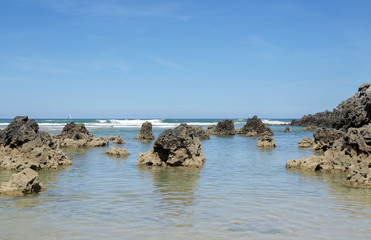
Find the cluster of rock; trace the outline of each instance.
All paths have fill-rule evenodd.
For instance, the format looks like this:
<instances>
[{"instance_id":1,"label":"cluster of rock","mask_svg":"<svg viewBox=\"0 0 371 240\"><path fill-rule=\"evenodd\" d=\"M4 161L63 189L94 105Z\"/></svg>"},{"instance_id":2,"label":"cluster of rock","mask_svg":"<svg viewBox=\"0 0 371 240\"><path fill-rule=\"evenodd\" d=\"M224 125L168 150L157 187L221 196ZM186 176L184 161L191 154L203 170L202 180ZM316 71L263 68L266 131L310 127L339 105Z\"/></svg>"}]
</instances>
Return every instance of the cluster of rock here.
<instances>
[{"instance_id":1,"label":"cluster of rock","mask_svg":"<svg viewBox=\"0 0 371 240\"><path fill-rule=\"evenodd\" d=\"M4 130L0 130L0 168L12 170L20 170L28 168L31 168L35 170L50 169L56 169L73 164L58 147L58 146L49 134L44 132L40 132L38 124L33 120L28 119L25 115L24 117L15 117L13 121Z\"/></svg>"},{"instance_id":2,"label":"cluster of rock","mask_svg":"<svg viewBox=\"0 0 371 240\"><path fill-rule=\"evenodd\" d=\"M135 138L136 139L142 141L147 141L154 140L154 135L152 131L152 123L148 121L147 121L143 123L140 130L138 134Z\"/></svg>"},{"instance_id":3,"label":"cluster of rock","mask_svg":"<svg viewBox=\"0 0 371 240\"><path fill-rule=\"evenodd\" d=\"M306 115L305 115L299 120L293 120L291 123L292 126L299 126L308 127L312 126L323 127L331 128L333 125L335 121L335 119L332 112L331 112L327 110L324 112L317 113L313 115L310 114Z\"/></svg>"},{"instance_id":4,"label":"cluster of rock","mask_svg":"<svg viewBox=\"0 0 371 240\"><path fill-rule=\"evenodd\" d=\"M301 139L298 143L298 147L301 148L311 148L314 144L314 140L312 138L308 137Z\"/></svg>"},{"instance_id":5,"label":"cluster of rock","mask_svg":"<svg viewBox=\"0 0 371 240\"><path fill-rule=\"evenodd\" d=\"M257 146L263 148L275 148L276 146L275 141L271 136L265 135L264 136L260 136L257 142Z\"/></svg>"},{"instance_id":6,"label":"cluster of rock","mask_svg":"<svg viewBox=\"0 0 371 240\"><path fill-rule=\"evenodd\" d=\"M345 183L350 186L367 187L371 187L371 125L370 121L371 111L371 88L369 83L365 83L359 87L359 91L352 97L341 103L338 107L334 109L333 113L336 118L332 126L340 130L326 129L319 129L314 132L314 144L313 149L317 151L324 151L323 155L319 156L312 156L308 158L304 158L299 160L288 160L286 166L289 169L298 169L314 171L338 172L339 171L348 173Z\"/></svg>"},{"instance_id":7,"label":"cluster of rock","mask_svg":"<svg viewBox=\"0 0 371 240\"><path fill-rule=\"evenodd\" d=\"M195 167L199 168L203 166L205 161L206 160L201 148L201 143L198 137L195 136L194 127L189 126L186 124L182 124L171 131L171 129L162 132L153 144L153 148L145 153L140 153L138 157L137 165L139 166L143 165L156 166L191 167Z\"/></svg>"},{"instance_id":8,"label":"cluster of rock","mask_svg":"<svg viewBox=\"0 0 371 240\"><path fill-rule=\"evenodd\" d=\"M265 136L273 136L273 131L268 127L255 115L254 117L247 119L247 121L245 125L240 129L239 128L238 134L242 136L250 137Z\"/></svg>"},{"instance_id":9,"label":"cluster of rock","mask_svg":"<svg viewBox=\"0 0 371 240\"><path fill-rule=\"evenodd\" d=\"M206 131L208 132L206 133L213 135L224 136L235 135L236 133L233 120L222 120L217 123L217 125L209 126Z\"/></svg>"},{"instance_id":10,"label":"cluster of rock","mask_svg":"<svg viewBox=\"0 0 371 240\"><path fill-rule=\"evenodd\" d=\"M312 125L313 126L307 126L303 131L303 132L307 132L312 131L313 132L317 130L317 127Z\"/></svg>"},{"instance_id":11,"label":"cluster of rock","mask_svg":"<svg viewBox=\"0 0 371 240\"><path fill-rule=\"evenodd\" d=\"M56 142L58 146L62 148L67 147L100 147L107 146L109 142L109 141L106 137L102 137L98 138L94 135L90 134L89 132L83 124L75 124L74 122L70 122L72 123L67 124L59 134L53 136L54 141Z\"/></svg>"},{"instance_id":12,"label":"cluster of rock","mask_svg":"<svg viewBox=\"0 0 371 240\"><path fill-rule=\"evenodd\" d=\"M103 153L104 154L116 157L124 158L130 155L130 153L124 148L115 147L111 147L109 150Z\"/></svg>"},{"instance_id":13,"label":"cluster of rock","mask_svg":"<svg viewBox=\"0 0 371 240\"><path fill-rule=\"evenodd\" d=\"M0 194L3 195L13 196L14 197L18 197L26 194L30 194L37 193L41 191L46 190L45 189L44 185L40 182L40 179L36 171L33 170L29 168L27 168L21 171L22 172L12 174L9 181L7 182L3 182L1 185L0 190Z\"/></svg>"},{"instance_id":14,"label":"cluster of rock","mask_svg":"<svg viewBox=\"0 0 371 240\"><path fill-rule=\"evenodd\" d=\"M121 136L109 136L108 139L108 141L111 141L115 144L121 145L122 144L126 144L124 140ZM100 138L104 140L105 140L104 136L103 138Z\"/></svg>"}]
</instances>

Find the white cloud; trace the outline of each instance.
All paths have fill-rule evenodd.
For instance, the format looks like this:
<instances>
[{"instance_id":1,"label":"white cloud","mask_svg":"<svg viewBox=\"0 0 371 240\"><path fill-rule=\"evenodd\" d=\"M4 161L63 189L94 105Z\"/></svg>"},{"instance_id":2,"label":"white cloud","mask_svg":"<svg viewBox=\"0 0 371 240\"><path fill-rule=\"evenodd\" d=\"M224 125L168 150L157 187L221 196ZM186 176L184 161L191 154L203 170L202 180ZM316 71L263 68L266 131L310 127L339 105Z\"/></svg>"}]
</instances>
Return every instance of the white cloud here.
<instances>
[{"instance_id":1,"label":"white cloud","mask_svg":"<svg viewBox=\"0 0 371 240\"><path fill-rule=\"evenodd\" d=\"M157 63L161 64L165 66L172 67L170 68L182 69L182 67L178 64L167 60L152 56L149 57Z\"/></svg>"}]
</instances>

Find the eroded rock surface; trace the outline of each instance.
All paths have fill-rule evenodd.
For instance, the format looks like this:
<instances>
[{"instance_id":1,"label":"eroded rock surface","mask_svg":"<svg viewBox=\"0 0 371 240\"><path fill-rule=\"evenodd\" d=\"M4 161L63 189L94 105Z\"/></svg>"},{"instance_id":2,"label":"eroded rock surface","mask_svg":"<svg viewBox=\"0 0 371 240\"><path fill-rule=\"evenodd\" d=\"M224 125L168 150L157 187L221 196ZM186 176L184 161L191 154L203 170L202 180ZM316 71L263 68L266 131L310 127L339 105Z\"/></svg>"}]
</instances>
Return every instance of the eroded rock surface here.
<instances>
[{"instance_id":1,"label":"eroded rock surface","mask_svg":"<svg viewBox=\"0 0 371 240\"><path fill-rule=\"evenodd\" d=\"M143 123L140 130L138 134L135 138L141 141L149 141L154 139L154 135L152 131L152 123L148 121L147 121Z\"/></svg>"},{"instance_id":2,"label":"eroded rock surface","mask_svg":"<svg viewBox=\"0 0 371 240\"><path fill-rule=\"evenodd\" d=\"M269 136L273 136L273 131L268 127L256 116L253 117L246 120L248 121L246 123L238 132L239 135L249 137L263 136L265 135Z\"/></svg>"},{"instance_id":3,"label":"eroded rock surface","mask_svg":"<svg viewBox=\"0 0 371 240\"><path fill-rule=\"evenodd\" d=\"M315 131L313 135L314 139L314 143L313 150L318 151L325 151L331 148L335 140L339 139L343 134L342 132L332 129L328 129L322 128L324 129L318 129Z\"/></svg>"},{"instance_id":4,"label":"eroded rock surface","mask_svg":"<svg viewBox=\"0 0 371 240\"><path fill-rule=\"evenodd\" d=\"M108 144L108 139L104 137L98 138L94 135L90 134L89 132L84 125L85 124L75 124L74 122L70 122L72 123L67 124L59 134L53 136L54 141L55 140L59 147L100 147L107 146Z\"/></svg>"},{"instance_id":5,"label":"eroded rock surface","mask_svg":"<svg viewBox=\"0 0 371 240\"><path fill-rule=\"evenodd\" d=\"M300 140L299 139L298 146L300 148L309 148L313 146L314 142L314 140L312 138L308 137L304 138Z\"/></svg>"},{"instance_id":6,"label":"eroded rock surface","mask_svg":"<svg viewBox=\"0 0 371 240\"><path fill-rule=\"evenodd\" d=\"M288 127L286 127L284 131L285 132L291 132L291 129Z\"/></svg>"},{"instance_id":7,"label":"eroded rock surface","mask_svg":"<svg viewBox=\"0 0 371 240\"><path fill-rule=\"evenodd\" d=\"M73 164L58 147L50 135L44 132L39 132L39 125L33 120L28 119L25 115L24 117L15 117L13 121L8 125L6 129L2 130L0 134L0 168L12 170L20 170L28 168L31 168L35 170L48 169L55 169Z\"/></svg>"},{"instance_id":8,"label":"eroded rock surface","mask_svg":"<svg viewBox=\"0 0 371 240\"><path fill-rule=\"evenodd\" d=\"M207 128L207 132L212 135L224 136L235 135L236 133L236 131L234 127L234 123L233 120L221 120L223 121L219 121L216 126L210 126Z\"/></svg>"},{"instance_id":9,"label":"eroded rock surface","mask_svg":"<svg viewBox=\"0 0 371 240\"><path fill-rule=\"evenodd\" d=\"M37 172L29 168L27 168L21 171L22 172L12 174L9 181L7 182L3 182L1 185L0 190L1 195L15 196L13 197L20 196L27 194L37 193L45 189L45 188L42 183L41 183L38 175Z\"/></svg>"},{"instance_id":10,"label":"eroded rock surface","mask_svg":"<svg viewBox=\"0 0 371 240\"><path fill-rule=\"evenodd\" d=\"M173 130L169 129L160 134L153 144L153 148L145 153L140 153L138 157L137 165L164 166L170 166L174 167L178 166L187 167L202 167L205 161L206 160L201 148L201 143L198 137L195 137L193 127L191 127L186 124L182 124Z\"/></svg>"},{"instance_id":11,"label":"eroded rock surface","mask_svg":"<svg viewBox=\"0 0 371 240\"><path fill-rule=\"evenodd\" d=\"M271 136L263 135L265 136L260 136L257 142L257 146L263 148L275 148L276 146L275 141Z\"/></svg>"},{"instance_id":12,"label":"eroded rock surface","mask_svg":"<svg viewBox=\"0 0 371 240\"><path fill-rule=\"evenodd\" d=\"M129 156L130 154L125 148L113 147L112 146L109 150L103 153L104 154L116 157L121 157L123 158Z\"/></svg>"}]
</instances>

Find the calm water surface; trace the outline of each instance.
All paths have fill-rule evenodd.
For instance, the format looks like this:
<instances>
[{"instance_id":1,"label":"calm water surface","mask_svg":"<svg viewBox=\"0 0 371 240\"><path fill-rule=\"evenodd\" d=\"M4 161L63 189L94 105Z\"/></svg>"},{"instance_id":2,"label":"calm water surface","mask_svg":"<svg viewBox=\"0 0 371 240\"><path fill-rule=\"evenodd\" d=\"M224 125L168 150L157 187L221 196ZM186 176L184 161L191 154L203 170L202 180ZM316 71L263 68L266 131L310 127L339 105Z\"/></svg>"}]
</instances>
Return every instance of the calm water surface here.
<instances>
[{"instance_id":1,"label":"calm water surface","mask_svg":"<svg viewBox=\"0 0 371 240\"><path fill-rule=\"evenodd\" d=\"M0 239L252 239L371 239L371 190L350 188L343 186L344 175L334 175L296 172L285 170L285 160L310 156L311 151L298 149L297 141L312 134L303 132L297 133L301 128L294 128L294 132L284 133L284 126L274 126L275 138L278 148L271 150L261 150L256 147L257 138L235 137L214 137L201 143L207 161L202 169L189 169L136 167L137 155L150 149L152 143L143 143L133 140L139 129L97 129L91 132L98 136L121 135L127 143L125 147L131 154L127 159L113 158L101 154L109 148L80 149L76 151L65 150L74 165L59 171L40 171L41 180L48 188L45 192L22 198L0 198ZM0 170L0 182L8 180L12 172ZM154 129L156 137L164 129Z\"/></svg>"}]
</instances>

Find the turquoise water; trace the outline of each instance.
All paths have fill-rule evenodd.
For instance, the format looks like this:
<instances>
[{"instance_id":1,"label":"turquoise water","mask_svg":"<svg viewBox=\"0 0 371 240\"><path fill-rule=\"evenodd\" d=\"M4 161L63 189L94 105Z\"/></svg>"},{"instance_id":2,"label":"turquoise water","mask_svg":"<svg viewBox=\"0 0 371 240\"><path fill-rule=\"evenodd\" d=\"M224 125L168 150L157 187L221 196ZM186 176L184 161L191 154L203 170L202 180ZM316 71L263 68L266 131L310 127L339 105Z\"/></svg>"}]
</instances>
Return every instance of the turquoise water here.
<instances>
[{"instance_id":1,"label":"turquoise water","mask_svg":"<svg viewBox=\"0 0 371 240\"><path fill-rule=\"evenodd\" d=\"M202 141L203 152L207 159L203 169L156 168L140 168L136 166L137 155L150 149L152 143L143 143L133 140L140 128L94 128L90 131L97 136L121 135L127 143L124 147L132 154L125 159L113 158L101 154L109 148L80 149L76 151L65 151L75 165L59 171L40 171L40 177L48 189L40 194L15 199L2 197L0 201L0 239L299 239L371 239L371 190L343 187L344 175L335 175L289 171L285 169L286 160L306 157L312 154L309 150L298 149L297 141L305 137L311 136L311 132L298 132L301 127L292 127L293 133L284 133L285 126L272 126L277 149L263 150L256 147L257 138L212 136L210 140ZM0 182L8 180L12 172L0 170ZM160 127L153 129L156 137L165 129Z\"/></svg>"}]
</instances>

